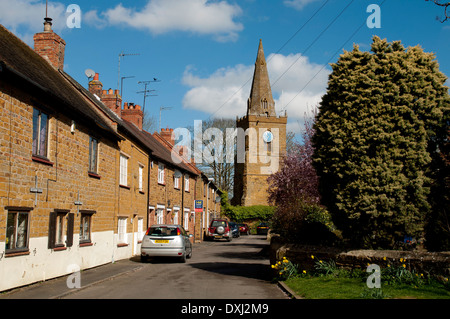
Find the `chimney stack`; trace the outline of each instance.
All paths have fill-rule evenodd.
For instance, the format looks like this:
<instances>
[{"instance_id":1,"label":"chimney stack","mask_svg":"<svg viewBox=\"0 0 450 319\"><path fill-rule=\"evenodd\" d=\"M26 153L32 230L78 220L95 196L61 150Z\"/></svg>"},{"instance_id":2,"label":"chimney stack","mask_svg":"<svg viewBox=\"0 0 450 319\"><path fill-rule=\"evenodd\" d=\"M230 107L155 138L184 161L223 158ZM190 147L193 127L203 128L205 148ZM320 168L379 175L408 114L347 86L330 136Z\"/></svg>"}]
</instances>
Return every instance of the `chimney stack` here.
<instances>
[{"instance_id":1,"label":"chimney stack","mask_svg":"<svg viewBox=\"0 0 450 319\"><path fill-rule=\"evenodd\" d=\"M121 118L132 123L140 129L138 130L142 130L143 124L143 111L141 110L141 106L137 105L133 103L126 103L125 101L123 110L121 112Z\"/></svg>"},{"instance_id":2,"label":"chimney stack","mask_svg":"<svg viewBox=\"0 0 450 319\"><path fill-rule=\"evenodd\" d=\"M102 98L103 86L102 82L99 81L99 73L95 73L95 75L92 81L89 82L89 92L96 95L101 99Z\"/></svg>"},{"instance_id":3,"label":"chimney stack","mask_svg":"<svg viewBox=\"0 0 450 319\"><path fill-rule=\"evenodd\" d=\"M122 99L119 93L119 90L114 90L114 91L111 89L107 90L102 90L101 99L103 103L113 111L120 117L121 116L122 100Z\"/></svg>"},{"instance_id":4,"label":"chimney stack","mask_svg":"<svg viewBox=\"0 0 450 319\"><path fill-rule=\"evenodd\" d=\"M44 24L44 31L34 35L34 48L35 52L45 59L55 68L59 70L63 70L64 64L65 47L66 45L65 41L58 35L54 33L51 27L52 25L51 18L46 17Z\"/></svg>"},{"instance_id":5,"label":"chimney stack","mask_svg":"<svg viewBox=\"0 0 450 319\"><path fill-rule=\"evenodd\" d=\"M173 129L169 129L169 128L166 129L162 128L160 134L161 137L163 138L173 146L175 145L175 142L173 138L172 140L172 135Z\"/></svg>"}]
</instances>

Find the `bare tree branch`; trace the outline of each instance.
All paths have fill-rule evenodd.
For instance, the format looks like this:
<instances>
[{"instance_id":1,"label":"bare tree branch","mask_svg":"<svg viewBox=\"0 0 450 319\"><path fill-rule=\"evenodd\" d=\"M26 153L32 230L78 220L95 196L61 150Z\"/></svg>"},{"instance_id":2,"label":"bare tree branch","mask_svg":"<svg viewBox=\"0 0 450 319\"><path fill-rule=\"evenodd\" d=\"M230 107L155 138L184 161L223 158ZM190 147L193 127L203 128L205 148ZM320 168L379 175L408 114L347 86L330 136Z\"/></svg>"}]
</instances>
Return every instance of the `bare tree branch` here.
<instances>
[{"instance_id":1,"label":"bare tree branch","mask_svg":"<svg viewBox=\"0 0 450 319\"><path fill-rule=\"evenodd\" d=\"M450 2L448 2L440 3L443 1L439 0L424 0L427 1L431 1L435 3L435 4L439 6L444 7L444 14L445 18L442 20L440 21L443 23L448 20L450 19L450 13L447 11L450 6Z\"/></svg>"}]
</instances>

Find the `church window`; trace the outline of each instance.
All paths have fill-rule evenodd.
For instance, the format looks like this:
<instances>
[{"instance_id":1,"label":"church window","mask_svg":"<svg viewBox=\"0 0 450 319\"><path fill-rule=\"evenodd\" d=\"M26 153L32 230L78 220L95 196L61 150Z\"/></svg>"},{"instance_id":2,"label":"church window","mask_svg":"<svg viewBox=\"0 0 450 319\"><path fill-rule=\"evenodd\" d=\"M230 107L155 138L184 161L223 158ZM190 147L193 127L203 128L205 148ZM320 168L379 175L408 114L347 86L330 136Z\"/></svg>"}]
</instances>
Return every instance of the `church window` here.
<instances>
[{"instance_id":1,"label":"church window","mask_svg":"<svg viewBox=\"0 0 450 319\"><path fill-rule=\"evenodd\" d=\"M261 101L262 107L264 110L267 109L268 106L267 99L264 99Z\"/></svg>"}]
</instances>

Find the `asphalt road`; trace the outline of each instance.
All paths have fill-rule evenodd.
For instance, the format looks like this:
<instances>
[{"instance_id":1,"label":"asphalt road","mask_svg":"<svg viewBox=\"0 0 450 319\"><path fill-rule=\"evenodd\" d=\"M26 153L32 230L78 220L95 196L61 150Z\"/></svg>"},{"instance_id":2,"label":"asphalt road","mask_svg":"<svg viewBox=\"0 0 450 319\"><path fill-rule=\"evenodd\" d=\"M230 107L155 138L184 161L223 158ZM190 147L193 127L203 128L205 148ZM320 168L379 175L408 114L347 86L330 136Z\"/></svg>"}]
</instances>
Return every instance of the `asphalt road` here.
<instances>
[{"instance_id":1,"label":"asphalt road","mask_svg":"<svg viewBox=\"0 0 450 319\"><path fill-rule=\"evenodd\" d=\"M271 280L270 267L266 252L268 244L264 236L257 236L251 235L233 239L231 242L222 241L206 242L194 245L193 257L183 264L169 259L155 259L143 264L138 257L131 259L143 267L137 270L107 281L102 282L69 294L63 298L79 298L88 299L92 298L125 299L129 298L138 299L266 299L286 299L286 295Z\"/></svg>"},{"instance_id":2,"label":"asphalt road","mask_svg":"<svg viewBox=\"0 0 450 319\"><path fill-rule=\"evenodd\" d=\"M288 299L287 295L272 280L271 270L267 254L268 242L264 236L251 235L233 239L231 242L221 241L194 243L193 257L185 263L180 263L171 259L155 259L143 264L138 257L86 270L81 272L81 289L70 289L67 285L68 276L62 277L0 294L0 299L123 299L276 299Z\"/></svg>"}]
</instances>

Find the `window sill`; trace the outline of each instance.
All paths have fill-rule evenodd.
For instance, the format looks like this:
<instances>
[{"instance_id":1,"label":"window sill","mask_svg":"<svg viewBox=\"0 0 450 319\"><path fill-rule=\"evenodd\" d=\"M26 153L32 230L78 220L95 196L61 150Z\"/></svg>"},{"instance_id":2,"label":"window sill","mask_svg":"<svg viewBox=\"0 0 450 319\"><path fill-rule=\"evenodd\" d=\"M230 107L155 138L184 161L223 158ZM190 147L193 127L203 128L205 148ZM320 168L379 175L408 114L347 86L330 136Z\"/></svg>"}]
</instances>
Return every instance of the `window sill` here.
<instances>
[{"instance_id":1,"label":"window sill","mask_svg":"<svg viewBox=\"0 0 450 319\"><path fill-rule=\"evenodd\" d=\"M21 251L15 251L7 252L5 253L5 257L12 257L28 255L30 254L30 252L27 248L27 250Z\"/></svg>"},{"instance_id":2,"label":"window sill","mask_svg":"<svg viewBox=\"0 0 450 319\"><path fill-rule=\"evenodd\" d=\"M84 247L93 246L93 243L91 242L87 242L83 243L81 243L80 242L79 247Z\"/></svg>"},{"instance_id":3,"label":"window sill","mask_svg":"<svg viewBox=\"0 0 450 319\"><path fill-rule=\"evenodd\" d=\"M68 248L64 246L61 246L53 248L53 251L63 251L67 249Z\"/></svg>"},{"instance_id":4,"label":"window sill","mask_svg":"<svg viewBox=\"0 0 450 319\"><path fill-rule=\"evenodd\" d=\"M143 191L139 191L139 193L144 195L146 193Z\"/></svg>"},{"instance_id":5,"label":"window sill","mask_svg":"<svg viewBox=\"0 0 450 319\"><path fill-rule=\"evenodd\" d=\"M96 179L101 179L101 176L97 174L92 172L88 172L88 176Z\"/></svg>"},{"instance_id":6,"label":"window sill","mask_svg":"<svg viewBox=\"0 0 450 319\"><path fill-rule=\"evenodd\" d=\"M119 243L118 242L117 247L126 247L130 244L124 243Z\"/></svg>"},{"instance_id":7,"label":"window sill","mask_svg":"<svg viewBox=\"0 0 450 319\"><path fill-rule=\"evenodd\" d=\"M130 186L126 186L126 185L119 184L119 185L120 188L124 188L129 190L130 188Z\"/></svg>"},{"instance_id":8,"label":"window sill","mask_svg":"<svg viewBox=\"0 0 450 319\"><path fill-rule=\"evenodd\" d=\"M44 164L49 166L53 166L54 164L54 163L50 161L46 158L41 157L33 155L32 157L32 161Z\"/></svg>"},{"instance_id":9,"label":"window sill","mask_svg":"<svg viewBox=\"0 0 450 319\"><path fill-rule=\"evenodd\" d=\"M158 182L158 185L165 186L165 183Z\"/></svg>"}]
</instances>

